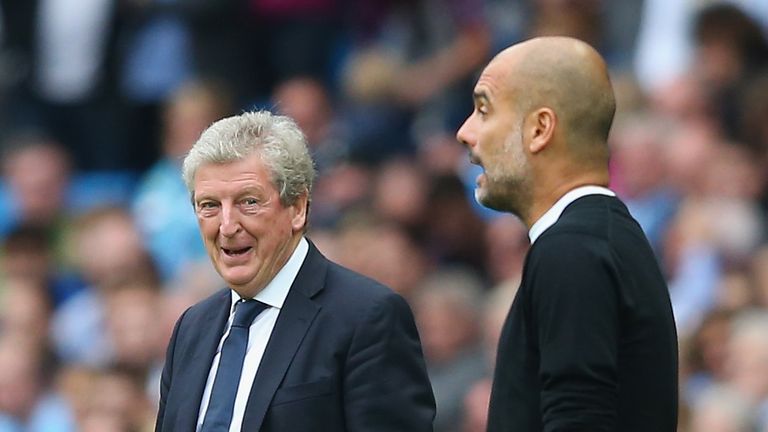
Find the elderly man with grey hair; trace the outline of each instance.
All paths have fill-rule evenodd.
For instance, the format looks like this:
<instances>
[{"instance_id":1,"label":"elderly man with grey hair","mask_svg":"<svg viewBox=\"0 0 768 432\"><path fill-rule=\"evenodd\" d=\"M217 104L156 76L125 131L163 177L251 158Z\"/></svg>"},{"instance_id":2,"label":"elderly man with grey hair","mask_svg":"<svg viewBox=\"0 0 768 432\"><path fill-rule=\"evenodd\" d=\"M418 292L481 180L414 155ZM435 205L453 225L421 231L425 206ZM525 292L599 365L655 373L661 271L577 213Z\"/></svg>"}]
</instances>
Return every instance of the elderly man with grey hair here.
<instances>
[{"instance_id":1,"label":"elderly man with grey hair","mask_svg":"<svg viewBox=\"0 0 768 432\"><path fill-rule=\"evenodd\" d=\"M303 134L291 119L263 111L246 113L215 122L201 136L184 161L183 175L190 192L203 240L214 267L229 286L185 311L178 321L169 344L161 382L161 396L156 431L431 431L435 406L412 313L406 302L386 287L329 261L305 237L314 170Z\"/></svg>"}]
</instances>

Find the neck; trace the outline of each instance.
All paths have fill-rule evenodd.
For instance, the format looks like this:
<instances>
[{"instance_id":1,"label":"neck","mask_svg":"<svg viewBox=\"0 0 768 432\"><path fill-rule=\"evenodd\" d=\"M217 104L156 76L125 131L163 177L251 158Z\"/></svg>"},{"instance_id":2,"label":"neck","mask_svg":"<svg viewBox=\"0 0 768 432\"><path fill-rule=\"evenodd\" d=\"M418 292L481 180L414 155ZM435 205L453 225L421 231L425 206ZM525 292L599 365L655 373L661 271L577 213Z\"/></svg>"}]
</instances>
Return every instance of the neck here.
<instances>
[{"instance_id":1,"label":"neck","mask_svg":"<svg viewBox=\"0 0 768 432\"><path fill-rule=\"evenodd\" d=\"M561 198L570 191L579 187L591 185L608 187L609 183L609 178L607 170L603 172L587 172L565 178L561 175L553 177L550 182L541 182L540 186L534 190L532 205L529 212L523 220L529 230L535 222Z\"/></svg>"}]
</instances>

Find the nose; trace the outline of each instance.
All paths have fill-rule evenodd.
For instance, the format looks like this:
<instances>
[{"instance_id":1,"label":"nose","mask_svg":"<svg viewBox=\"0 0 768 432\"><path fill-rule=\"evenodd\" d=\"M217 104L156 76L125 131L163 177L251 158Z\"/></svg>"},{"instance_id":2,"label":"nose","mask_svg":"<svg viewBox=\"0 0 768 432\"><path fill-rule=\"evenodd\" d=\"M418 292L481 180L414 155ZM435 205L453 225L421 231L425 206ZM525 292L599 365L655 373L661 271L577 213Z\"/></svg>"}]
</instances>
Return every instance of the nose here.
<instances>
[{"instance_id":1,"label":"nose","mask_svg":"<svg viewBox=\"0 0 768 432\"><path fill-rule=\"evenodd\" d=\"M239 214L237 210L234 206L222 206L221 213L220 229L219 230L221 234L226 237L232 237L240 231L241 227L239 220Z\"/></svg>"},{"instance_id":2,"label":"nose","mask_svg":"<svg viewBox=\"0 0 768 432\"><path fill-rule=\"evenodd\" d=\"M470 115L465 121L459 129L456 134L457 139L460 143L468 148L474 147L476 141L474 131L472 127L472 115Z\"/></svg>"}]
</instances>

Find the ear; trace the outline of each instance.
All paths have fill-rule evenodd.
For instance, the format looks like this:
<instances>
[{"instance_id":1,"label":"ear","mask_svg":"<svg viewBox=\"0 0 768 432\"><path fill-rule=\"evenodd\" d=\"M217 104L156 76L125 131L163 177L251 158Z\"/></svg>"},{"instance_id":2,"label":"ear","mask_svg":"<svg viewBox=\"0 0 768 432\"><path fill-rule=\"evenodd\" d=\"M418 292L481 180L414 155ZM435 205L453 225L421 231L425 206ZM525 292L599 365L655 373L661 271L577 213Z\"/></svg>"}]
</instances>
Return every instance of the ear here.
<instances>
[{"instance_id":1,"label":"ear","mask_svg":"<svg viewBox=\"0 0 768 432\"><path fill-rule=\"evenodd\" d=\"M531 138L529 144L529 151L533 154L540 152L550 143L554 135L554 131L558 120L554 111L551 108L543 107L536 110L529 115L531 123L528 129L531 133Z\"/></svg>"},{"instance_id":2,"label":"ear","mask_svg":"<svg viewBox=\"0 0 768 432\"><path fill-rule=\"evenodd\" d=\"M291 206L292 212L292 216L291 223L293 231L296 232L303 231L307 223L308 209L308 193L306 192L301 194Z\"/></svg>"}]
</instances>

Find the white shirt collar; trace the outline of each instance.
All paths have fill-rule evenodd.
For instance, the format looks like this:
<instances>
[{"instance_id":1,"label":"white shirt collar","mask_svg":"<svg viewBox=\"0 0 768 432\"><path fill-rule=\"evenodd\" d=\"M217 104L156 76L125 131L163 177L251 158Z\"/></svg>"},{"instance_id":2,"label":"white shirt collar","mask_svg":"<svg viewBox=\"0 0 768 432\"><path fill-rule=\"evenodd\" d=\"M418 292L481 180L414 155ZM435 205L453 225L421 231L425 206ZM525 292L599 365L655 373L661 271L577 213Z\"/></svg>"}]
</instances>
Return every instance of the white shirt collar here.
<instances>
[{"instance_id":1,"label":"white shirt collar","mask_svg":"<svg viewBox=\"0 0 768 432\"><path fill-rule=\"evenodd\" d=\"M275 308L281 309L300 268L306 257L308 252L308 242L303 236L289 259L286 263L265 288L252 298ZM240 300L240 296L233 290L231 290L232 305L231 308L234 308L234 304Z\"/></svg>"},{"instance_id":2,"label":"white shirt collar","mask_svg":"<svg viewBox=\"0 0 768 432\"><path fill-rule=\"evenodd\" d=\"M530 227L529 234L530 241L532 245L540 235L550 227L555 224L567 206L579 198L589 195L599 195L616 196L614 192L607 188L601 186L589 185L575 188L565 194Z\"/></svg>"}]
</instances>

